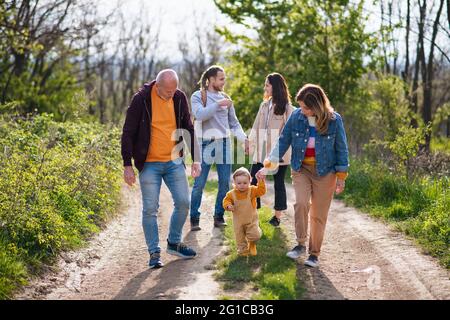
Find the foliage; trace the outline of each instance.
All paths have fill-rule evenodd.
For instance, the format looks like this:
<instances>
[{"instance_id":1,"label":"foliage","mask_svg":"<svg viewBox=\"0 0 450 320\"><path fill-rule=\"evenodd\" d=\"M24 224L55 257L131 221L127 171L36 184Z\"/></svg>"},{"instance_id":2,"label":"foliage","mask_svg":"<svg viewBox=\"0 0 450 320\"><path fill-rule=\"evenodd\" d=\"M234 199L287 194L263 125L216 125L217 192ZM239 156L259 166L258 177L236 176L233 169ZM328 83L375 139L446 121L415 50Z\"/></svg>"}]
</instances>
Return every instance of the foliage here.
<instances>
[{"instance_id":1,"label":"foliage","mask_svg":"<svg viewBox=\"0 0 450 320\"><path fill-rule=\"evenodd\" d=\"M394 223L401 230L407 234L413 236L423 247L427 252L439 258L444 267L450 268L450 212L449 199L450 181L448 176L437 179L422 178L412 181L398 172L392 171L383 163L374 163L352 159L349 174L346 185L346 191L339 197L349 204L362 208L373 215Z\"/></svg>"},{"instance_id":2,"label":"foliage","mask_svg":"<svg viewBox=\"0 0 450 320\"><path fill-rule=\"evenodd\" d=\"M357 91L360 78L370 69L370 65L364 64L364 58L372 56L376 42L374 37L363 30L366 19L362 10L362 3L355 5L347 1L330 1L326 2L310 0L282 1L253 0L243 1L226 1L216 0L215 2L221 11L235 22L253 29L258 36L246 36L234 34L225 28L218 30L231 42L236 44L240 47L229 55L230 64L227 69L232 80L229 90L235 100L239 115L243 120L244 127L250 127L262 99L264 80L268 73L279 72L284 75L290 85L290 93L294 96L299 87L307 83L317 83L324 87L331 99L333 105L338 111L351 113L350 107Z\"/></svg>"},{"instance_id":3,"label":"foliage","mask_svg":"<svg viewBox=\"0 0 450 320\"><path fill-rule=\"evenodd\" d=\"M117 128L103 126L95 123L71 122L55 122L52 115L43 114L38 116L26 118L17 118L4 116L0 118L0 164L2 168L0 174L0 261L2 253L12 261L0 264L0 274L5 287L0 288L1 298L8 298L12 284L5 283L6 279L22 279L20 266L26 266L29 272L38 271L41 264L50 261L59 251L81 246L85 239L96 233L117 205L120 186L119 173L118 144L119 132Z\"/></svg>"}]
</instances>

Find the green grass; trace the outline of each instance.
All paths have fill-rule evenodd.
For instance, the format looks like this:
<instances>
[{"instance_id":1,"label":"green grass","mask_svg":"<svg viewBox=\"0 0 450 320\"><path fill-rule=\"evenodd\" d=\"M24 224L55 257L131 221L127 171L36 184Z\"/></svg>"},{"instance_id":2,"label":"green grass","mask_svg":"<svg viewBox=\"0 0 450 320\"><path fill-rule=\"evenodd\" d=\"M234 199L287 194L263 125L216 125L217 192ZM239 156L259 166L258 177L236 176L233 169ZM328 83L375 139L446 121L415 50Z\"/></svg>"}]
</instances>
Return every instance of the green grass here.
<instances>
[{"instance_id":1,"label":"green grass","mask_svg":"<svg viewBox=\"0 0 450 320\"><path fill-rule=\"evenodd\" d=\"M216 279L223 283L224 290L239 290L248 285L255 290L253 295L248 298L256 300L260 299L264 300L285 299L298 299L303 295L303 290L299 281L296 276L297 270L297 264L285 256L288 249L288 242L282 229L275 229L267 222L273 214L269 208L264 207L259 210L260 226L263 232L262 238L257 245L258 255L255 257L239 257L237 253L232 224L232 219L230 213L226 213L228 225L224 231L225 238L230 250L221 260L217 261L217 268ZM208 181L204 191L215 195L217 192L217 181ZM233 299L231 292L220 298L226 300ZM190 177L188 177L191 187L194 180Z\"/></svg>"},{"instance_id":2,"label":"green grass","mask_svg":"<svg viewBox=\"0 0 450 320\"><path fill-rule=\"evenodd\" d=\"M213 194L217 194L217 181L214 181L208 180L206 183L204 190L205 192ZM190 176L188 176L188 181L190 186L192 187L194 183L194 179Z\"/></svg>"},{"instance_id":3,"label":"green grass","mask_svg":"<svg viewBox=\"0 0 450 320\"><path fill-rule=\"evenodd\" d=\"M430 149L434 152L438 151L443 152L447 154L450 154L450 138L444 137L433 137L431 141Z\"/></svg>"},{"instance_id":4,"label":"green grass","mask_svg":"<svg viewBox=\"0 0 450 320\"><path fill-rule=\"evenodd\" d=\"M346 186L346 190L339 198L344 200L348 204L362 209L371 215L383 219L414 239L420 244L426 253L438 258L441 264L450 270L450 179L446 177L440 179L422 178L411 181L401 175L392 173L382 164L370 164L362 161L352 160Z\"/></svg>"},{"instance_id":5,"label":"green grass","mask_svg":"<svg viewBox=\"0 0 450 320\"><path fill-rule=\"evenodd\" d=\"M247 283L256 291L249 299L275 300L286 300L299 299L302 295L303 290L296 276L297 268L297 264L285 256L288 249L286 237L282 230L274 228L267 222L273 214L269 208L264 207L259 210L260 226L263 232L262 239L257 243L258 255L256 256L244 257L238 256L234 236L231 217L228 220L229 225L225 229L225 237L230 247L231 251L225 258L218 262L218 267L217 280L224 282L224 289L239 289L244 287Z\"/></svg>"}]
</instances>

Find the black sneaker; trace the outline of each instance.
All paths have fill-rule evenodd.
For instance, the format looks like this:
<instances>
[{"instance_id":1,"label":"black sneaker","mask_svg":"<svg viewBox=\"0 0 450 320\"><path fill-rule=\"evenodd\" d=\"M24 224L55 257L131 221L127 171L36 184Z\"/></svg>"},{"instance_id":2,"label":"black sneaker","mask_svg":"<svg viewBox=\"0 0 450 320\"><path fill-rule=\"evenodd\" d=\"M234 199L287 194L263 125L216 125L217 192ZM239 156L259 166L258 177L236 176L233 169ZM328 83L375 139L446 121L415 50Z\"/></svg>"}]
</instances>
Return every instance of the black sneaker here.
<instances>
[{"instance_id":1,"label":"black sneaker","mask_svg":"<svg viewBox=\"0 0 450 320\"><path fill-rule=\"evenodd\" d=\"M196 252L192 249L186 245L180 242L181 243L176 244L172 244L167 241L168 245L167 246L167 253L178 256L184 259L188 259L192 258L196 256Z\"/></svg>"},{"instance_id":2,"label":"black sneaker","mask_svg":"<svg viewBox=\"0 0 450 320\"><path fill-rule=\"evenodd\" d=\"M279 219L275 216L274 216L269 220L269 224L270 224L275 227L279 227L280 225L280 219Z\"/></svg>"},{"instance_id":3,"label":"black sneaker","mask_svg":"<svg viewBox=\"0 0 450 320\"><path fill-rule=\"evenodd\" d=\"M223 227L227 226L227 224L224 219L223 217L214 217L214 227Z\"/></svg>"},{"instance_id":4,"label":"black sneaker","mask_svg":"<svg viewBox=\"0 0 450 320\"><path fill-rule=\"evenodd\" d=\"M199 219L191 218L190 221L191 227L191 231L197 231L201 230L200 226L199 225Z\"/></svg>"},{"instance_id":5,"label":"black sneaker","mask_svg":"<svg viewBox=\"0 0 450 320\"><path fill-rule=\"evenodd\" d=\"M160 253L158 252L156 252L150 255L149 267L153 269L154 268L160 268L164 266L160 258Z\"/></svg>"},{"instance_id":6,"label":"black sneaker","mask_svg":"<svg viewBox=\"0 0 450 320\"><path fill-rule=\"evenodd\" d=\"M296 245L291 251L287 252L286 256L292 259L297 259L306 251L306 247L301 245Z\"/></svg>"},{"instance_id":7,"label":"black sneaker","mask_svg":"<svg viewBox=\"0 0 450 320\"><path fill-rule=\"evenodd\" d=\"M306 260L304 264L307 266L315 268L319 266L318 257L314 255L310 255L307 260Z\"/></svg>"}]
</instances>

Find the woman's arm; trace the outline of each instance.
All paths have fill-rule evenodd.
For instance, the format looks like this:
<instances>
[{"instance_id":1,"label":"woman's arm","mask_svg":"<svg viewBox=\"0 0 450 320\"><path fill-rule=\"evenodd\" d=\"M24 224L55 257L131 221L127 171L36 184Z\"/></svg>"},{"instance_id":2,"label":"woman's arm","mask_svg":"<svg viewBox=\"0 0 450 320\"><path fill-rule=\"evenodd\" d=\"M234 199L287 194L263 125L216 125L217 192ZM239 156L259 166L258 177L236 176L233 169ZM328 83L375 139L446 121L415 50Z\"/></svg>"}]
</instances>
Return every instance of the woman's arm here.
<instances>
[{"instance_id":1,"label":"woman's arm","mask_svg":"<svg viewBox=\"0 0 450 320\"><path fill-rule=\"evenodd\" d=\"M292 139L292 130L294 122L295 115L291 114L281 133L277 143L270 153L268 158L270 162L275 163L279 163L280 161L291 145Z\"/></svg>"},{"instance_id":2,"label":"woman's arm","mask_svg":"<svg viewBox=\"0 0 450 320\"><path fill-rule=\"evenodd\" d=\"M342 118L341 116L337 114L336 125L337 125L335 145L336 159L335 171L339 174L345 179L347 175L349 164L348 151L348 147L346 134Z\"/></svg>"},{"instance_id":3,"label":"woman's arm","mask_svg":"<svg viewBox=\"0 0 450 320\"><path fill-rule=\"evenodd\" d=\"M259 130L259 124L262 111L262 108L264 104L264 102L261 104L256 117L253 124L251 131L248 138L249 142L249 148L250 146L249 154L251 154L254 152L255 146L258 143L257 138L257 130Z\"/></svg>"}]
</instances>

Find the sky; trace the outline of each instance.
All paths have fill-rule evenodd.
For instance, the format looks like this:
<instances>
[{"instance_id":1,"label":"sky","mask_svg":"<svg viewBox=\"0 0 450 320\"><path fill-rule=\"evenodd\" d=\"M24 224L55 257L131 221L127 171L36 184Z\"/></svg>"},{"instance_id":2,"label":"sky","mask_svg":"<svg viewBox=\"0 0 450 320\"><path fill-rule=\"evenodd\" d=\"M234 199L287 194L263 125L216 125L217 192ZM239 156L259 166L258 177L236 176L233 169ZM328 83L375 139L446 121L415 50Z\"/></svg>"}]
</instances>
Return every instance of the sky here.
<instances>
[{"instance_id":1,"label":"sky","mask_svg":"<svg viewBox=\"0 0 450 320\"><path fill-rule=\"evenodd\" d=\"M181 59L181 55L178 49L178 40L185 35L190 36L194 35L196 23L202 25L210 25L212 29L216 25L230 25L230 20L219 11L212 0L114 0L99 0L100 8L105 9L105 12L112 10L117 7L117 1L122 2L122 10L127 17L136 17L141 10L150 19L161 19L160 45L159 48L162 55L174 60ZM238 30L239 26L235 26L233 30ZM199 21L195 21L194 13ZM112 34L118 34L117 30Z\"/></svg>"},{"instance_id":2,"label":"sky","mask_svg":"<svg viewBox=\"0 0 450 320\"><path fill-rule=\"evenodd\" d=\"M181 54L178 49L178 44L180 37L187 37L187 40L195 35L195 27L196 23L204 26L210 26L212 31L214 25L222 26L225 25L235 32L249 34L251 35L250 31L245 29L241 26L234 25L231 20L220 12L215 5L213 0L100 0L100 7L105 9L105 12L110 11L117 7L117 1L122 2L122 10L127 17L136 17L140 11L150 19L161 18L161 26L159 52L160 58L168 58L172 61L177 61L181 59ZM377 32L381 22L381 17L379 5L374 5L371 0L365 1L364 13L369 16L369 20L366 26L366 32ZM405 50L403 41L400 41L398 48L401 54ZM117 29L111 33L114 35L119 33ZM410 37L414 38L416 34L412 33ZM403 14L407 9L402 8ZM195 21L195 15L199 21ZM404 37L399 34L398 37ZM355 3L358 1L350 1Z\"/></svg>"}]
</instances>

